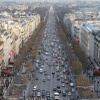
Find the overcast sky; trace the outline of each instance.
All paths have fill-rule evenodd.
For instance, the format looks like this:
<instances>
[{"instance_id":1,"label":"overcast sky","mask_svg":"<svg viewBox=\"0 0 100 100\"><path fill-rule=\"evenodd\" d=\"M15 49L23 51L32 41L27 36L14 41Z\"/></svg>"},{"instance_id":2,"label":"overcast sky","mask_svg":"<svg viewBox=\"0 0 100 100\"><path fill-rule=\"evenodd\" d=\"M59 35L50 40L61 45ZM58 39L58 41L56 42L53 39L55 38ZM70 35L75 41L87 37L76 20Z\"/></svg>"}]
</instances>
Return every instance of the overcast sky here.
<instances>
[{"instance_id":1,"label":"overcast sky","mask_svg":"<svg viewBox=\"0 0 100 100\"><path fill-rule=\"evenodd\" d=\"M32 2L37 1L62 1L60 2L67 1L100 1L100 0L0 0L1 1L12 1L23 2L23 1L25 2L28 1L26 2L31 2L34 1Z\"/></svg>"},{"instance_id":2,"label":"overcast sky","mask_svg":"<svg viewBox=\"0 0 100 100\"><path fill-rule=\"evenodd\" d=\"M30 1L28 2L33 1L78 1L76 0L0 0L1 1L19 1L17 2L22 1ZM100 1L100 0L77 0L80 1Z\"/></svg>"}]
</instances>

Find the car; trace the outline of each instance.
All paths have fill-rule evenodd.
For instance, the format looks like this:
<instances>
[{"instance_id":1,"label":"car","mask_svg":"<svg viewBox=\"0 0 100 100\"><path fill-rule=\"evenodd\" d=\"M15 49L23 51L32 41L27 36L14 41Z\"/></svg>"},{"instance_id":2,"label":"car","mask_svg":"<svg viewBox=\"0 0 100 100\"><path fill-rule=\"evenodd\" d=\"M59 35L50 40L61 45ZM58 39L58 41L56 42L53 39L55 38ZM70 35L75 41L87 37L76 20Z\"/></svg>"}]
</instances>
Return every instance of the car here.
<instances>
[{"instance_id":1,"label":"car","mask_svg":"<svg viewBox=\"0 0 100 100\"><path fill-rule=\"evenodd\" d=\"M72 97L70 97L70 100L76 100Z\"/></svg>"},{"instance_id":2,"label":"car","mask_svg":"<svg viewBox=\"0 0 100 100\"><path fill-rule=\"evenodd\" d=\"M40 97L41 95L41 90L39 88L37 91L37 97Z\"/></svg>"},{"instance_id":3,"label":"car","mask_svg":"<svg viewBox=\"0 0 100 100\"><path fill-rule=\"evenodd\" d=\"M58 73L57 76L58 77L59 77Z\"/></svg>"},{"instance_id":4,"label":"car","mask_svg":"<svg viewBox=\"0 0 100 100\"><path fill-rule=\"evenodd\" d=\"M41 51L39 51L38 54L41 55Z\"/></svg>"},{"instance_id":5,"label":"car","mask_svg":"<svg viewBox=\"0 0 100 100\"><path fill-rule=\"evenodd\" d=\"M37 92L41 92L41 90L39 89L37 89Z\"/></svg>"},{"instance_id":6,"label":"car","mask_svg":"<svg viewBox=\"0 0 100 100\"><path fill-rule=\"evenodd\" d=\"M68 68L68 65L67 65L64 67Z\"/></svg>"},{"instance_id":7,"label":"car","mask_svg":"<svg viewBox=\"0 0 100 100\"><path fill-rule=\"evenodd\" d=\"M55 87L54 86L53 91L56 91L58 89Z\"/></svg>"},{"instance_id":8,"label":"car","mask_svg":"<svg viewBox=\"0 0 100 100\"><path fill-rule=\"evenodd\" d=\"M36 91L37 86L36 84L33 88L33 91Z\"/></svg>"},{"instance_id":9,"label":"car","mask_svg":"<svg viewBox=\"0 0 100 100\"><path fill-rule=\"evenodd\" d=\"M67 71L67 75L71 74L69 73L71 72Z\"/></svg>"},{"instance_id":10,"label":"car","mask_svg":"<svg viewBox=\"0 0 100 100\"><path fill-rule=\"evenodd\" d=\"M68 92L68 96L71 96L71 92Z\"/></svg>"},{"instance_id":11,"label":"car","mask_svg":"<svg viewBox=\"0 0 100 100\"><path fill-rule=\"evenodd\" d=\"M46 93L46 97L50 97L50 91L47 91Z\"/></svg>"},{"instance_id":12,"label":"car","mask_svg":"<svg viewBox=\"0 0 100 100\"><path fill-rule=\"evenodd\" d=\"M63 82L62 87L65 87L65 84Z\"/></svg>"},{"instance_id":13,"label":"car","mask_svg":"<svg viewBox=\"0 0 100 100\"><path fill-rule=\"evenodd\" d=\"M49 53L47 52L45 52L45 55L49 55Z\"/></svg>"},{"instance_id":14,"label":"car","mask_svg":"<svg viewBox=\"0 0 100 100\"><path fill-rule=\"evenodd\" d=\"M48 76L47 79L50 80L50 76Z\"/></svg>"},{"instance_id":15,"label":"car","mask_svg":"<svg viewBox=\"0 0 100 100\"><path fill-rule=\"evenodd\" d=\"M64 89L62 92L63 97L64 96L66 96L66 91Z\"/></svg>"},{"instance_id":16,"label":"car","mask_svg":"<svg viewBox=\"0 0 100 100\"><path fill-rule=\"evenodd\" d=\"M43 91L42 89L41 94L43 98L46 94L46 91L44 90Z\"/></svg>"},{"instance_id":17,"label":"car","mask_svg":"<svg viewBox=\"0 0 100 100\"><path fill-rule=\"evenodd\" d=\"M61 89L57 89L58 93L61 93Z\"/></svg>"},{"instance_id":18,"label":"car","mask_svg":"<svg viewBox=\"0 0 100 100\"><path fill-rule=\"evenodd\" d=\"M61 83L64 83L64 80L61 80Z\"/></svg>"},{"instance_id":19,"label":"car","mask_svg":"<svg viewBox=\"0 0 100 100\"><path fill-rule=\"evenodd\" d=\"M62 75L59 77L63 78L65 76Z\"/></svg>"},{"instance_id":20,"label":"car","mask_svg":"<svg viewBox=\"0 0 100 100\"><path fill-rule=\"evenodd\" d=\"M39 63L39 59L38 60L37 58L36 63Z\"/></svg>"},{"instance_id":21,"label":"car","mask_svg":"<svg viewBox=\"0 0 100 100\"><path fill-rule=\"evenodd\" d=\"M72 82L72 80L73 79L69 78L69 82Z\"/></svg>"},{"instance_id":22,"label":"car","mask_svg":"<svg viewBox=\"0 0 100 100\"><path fill-rule=\"evenodd\" d=\"M51 97L47 97L47 100L52 100L52 98Z\"/></svg>"},{"instance_id":23,"label":"car","mask_svg":"<svg viewBox=\"0 0 100 100\"><path fill-rule=\"evenodd\" d=\"M73 87L75 85L72 83L70 83L70 86Z\"/></svg>"},{"instance_id":24,"label":"car","mask_svg":"<svg viewBox=\"0 0 100 100\"><path fill-rule=\"evenodd\" d=\"M64 69L63 72L64 73L67 71Z\"/></svg>"},{"instance_id":25,"label":"car","mask_svg":"<svg viewBox=\"0 0 100 100\"><path fill-rule=\"evenodd\" d=\"M60 100L60 96L58 92L55 92L54 95L54 100Z\"/></svg>"},{"instance_id":26,"label":"car","mask_svg":"<svg viewBox=\"0 0 100 100\"><path fill-rule=\"evenodd\" d=\"M40 97L41 95L41 93L39 92L37 92L37 97Z\"/></svg>"},{"instance_id":27,"label":"car","mask_svg":"<svg viewBox=\"0 0 100 100\"><path fill-rule=\"evenodd\" d=\"M66 79L65 83L68 84L68 81Z\"/></svg>"},{"instance_id":28,"label":"car","mask_svg":"<svg viewBox=\"0 0 100 100\"><path fill-rule=\"evenodd\" d=\"M57 77L57 80L60 81L60 77Z\"/></svg>"},{"instance_id":29,"label":"car","mask_svg":"<svg viewBox=\"0 0 100 100\"><path fill-rule=\"evenodd\" d=\"M41 69L42 68L45 66L41 65Z\"/></svg>"},{"instance_id":30,"label":"car","mask_svg":"<svg viewBox=\"0 0 100 100\"><path fill-rule=\"evenodd\" d=\"M41 67L39 71L41 73L43 73L43 69Z\"/></svg>"},{"instance_id":31,"label":"car","mask_svg":"<svg viewBox=\"0 0 100 100\"><path fill-rule=\"evenodd\" d=\"M75 92L75 90L76 89L72 88L72 92Z\"/></svg>"},{"instance_id":32,"label":"car","mask_svg":"<svg viewBox=\"0 0 100 100\"><path fill-rule=\"evenodd\" d=\"M39 80L37 77L36 80Z\"/></svg>"},{"instance_id":33,"label":"car","mask_svg":"<svg viewBox=\"0 0 100 100\"><path fill-rule=\"evenodd\" d=\"M36 92L35 91L32 93L33 97L35 97L36 96Z\"/></svg>"},{"instance_id":34,"label":"car","mask_svg":"<svg viewBox=\"0 0 100 100\"><path fill-rule=\"evenodd\" d=\"M58 89L60 89L60 86L57 86Z\"/></svg>"},{"instance_id":35,"label":"car","mask_svg":"<svg viewBox=\"0 0 100 100\"><path fill-rule=\"evenodd\" d=\"M43 81L44 82L47 80L44 78Z\"/></svg>"},{"instance_id":36,"label":"car","mask_svg":"<svg viewBox=\"0 0 100 100\"><path fill-rule=\"evenodd\" d=\"M44 75L46 76L47 75L47 71L43 73L45 74Z\"/></svg>"},{"instance_id":37,"label":"car","mask_svg":"<svg viewBox=\"0 0 100 100\"><path fill-rule=\"evenodd\" d=\"M35 73L32 73L32 77L35 77Z\"/></svg>"},{"instance_id":38,"label":"car","mask_svg":"<svg viewBox=\"0 0 100 100\"><path fill-rule=\"evenodd\" d=\"M69 90L70 89L66 88L66 92L69 92Z\"/></svg>"}]
</instances>

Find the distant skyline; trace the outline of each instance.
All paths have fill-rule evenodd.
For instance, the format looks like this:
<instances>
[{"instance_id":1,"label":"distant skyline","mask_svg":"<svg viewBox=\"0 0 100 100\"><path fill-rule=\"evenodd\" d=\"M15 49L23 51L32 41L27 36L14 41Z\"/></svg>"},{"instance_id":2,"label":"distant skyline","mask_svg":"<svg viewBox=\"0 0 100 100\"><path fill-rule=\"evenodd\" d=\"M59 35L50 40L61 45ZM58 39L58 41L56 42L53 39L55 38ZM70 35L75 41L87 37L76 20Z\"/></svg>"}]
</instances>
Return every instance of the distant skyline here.
<instances>
[{"instance_id":1,"label":"distant skyline","mask_svg":"<svg viewBox=\"0 0 100 100\"><path fill-rule=\"evenodd\" d=\"M36 1L34 2L38 1L45 2L43 1L48 1L53 2L51 1L56 2L60 2L58 1L62 2L65 1L63 2L68 1L100 1L100 0L0 0L1 1L5 1L10 2L8 1L19 2L32 2Z\"/></svg>"}]
</instances>

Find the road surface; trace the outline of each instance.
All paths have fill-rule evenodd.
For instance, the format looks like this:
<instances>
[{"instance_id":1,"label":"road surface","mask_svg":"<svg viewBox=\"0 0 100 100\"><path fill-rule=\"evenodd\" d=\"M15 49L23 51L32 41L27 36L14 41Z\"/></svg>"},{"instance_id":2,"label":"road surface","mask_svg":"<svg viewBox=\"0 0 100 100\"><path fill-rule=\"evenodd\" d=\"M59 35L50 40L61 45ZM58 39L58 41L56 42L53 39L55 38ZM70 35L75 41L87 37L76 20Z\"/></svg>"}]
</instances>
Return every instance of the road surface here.
<instances>
[{"instance_id":1,"label":"road surface","mask_svg":"<svg viewBox=\"0 0 100 100\"><path fill-rule=\"evenodd\" d=\"M44 34L41 44L39 48L36 60L34 64L35 66L34 72L32 73L33 75L29 91L29 95L32 96L33 96L31 100L53 100L54 98L54 94L57 90L58 89L57 86L60 87L61 92L59 97L60 99L58 100L77 100L76 92L75 88L70 86L70 83L73 83L74 80L73 80L72 76L70 72L70 67L68 62L68 58L65 52L65 49L63 44L61 40L60 39L59 34L56 23L54 15L54 12L52 8L50 8L48 20ZM50 93L50 98L46 99L48 98L46 96L38 98L37 97L37 92L34 93L33 88L35 86L36 86L36 90L41 89L40 90L40 91L45 90L46 92L49 91ZM67 90L66 89L70 90L66 92L66 96L63 96L62 93L63 90ZM69 79L72 79L72 81L70 82L69 83ZM56 91L52 90L56 87ZM72 92L72 87L74 91L75 89L75 92ZM57 77L61 79L60 80L58 79L57 81ZM68 76L67 73L68 72L70 73ZM67 85L66 82L66 81L68 81ZM42 72L41 70L42 68ZM71 96L70 94L71 92Z\"/></svg>"}]
</instances>

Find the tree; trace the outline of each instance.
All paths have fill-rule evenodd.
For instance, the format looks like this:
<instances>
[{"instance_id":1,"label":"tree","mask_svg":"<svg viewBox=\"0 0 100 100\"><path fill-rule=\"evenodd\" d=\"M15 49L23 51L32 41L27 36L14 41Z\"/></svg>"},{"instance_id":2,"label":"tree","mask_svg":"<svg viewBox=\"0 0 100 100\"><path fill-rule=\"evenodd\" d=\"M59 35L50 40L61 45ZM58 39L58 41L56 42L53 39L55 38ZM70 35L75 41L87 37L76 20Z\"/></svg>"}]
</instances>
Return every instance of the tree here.
<instances>
[{"instance_id":1,"label":"tree","mask_svg":"<svg viewBox=\"0 0 100 100\"><path fill-rule=\"evenodd\" d=\"M83 98L87 97L92 99L95 98L96 99L97 98L96 93L92 93L90 89L91 84L89 80L90 79L84 76L78 76L76 79L76 81L78 89L77 89L79 94L81 94L79 95Z\"/></svg>"},{"instance_id":2,"label":"tree","mask_svg":"<svg viewBox=\"0 0 100 100\"><path fill-rule=\"evenodd\" d=\"M75 54L76 54L83 66L83 69L86 70L89 68L89 63L87 61L87 57L80 47L78 43L76 43L73 39L72 44L73 45Z\"/></svg>"},{"instance_id":3,"label":"tree","mask_svg":"<svg viewBox=\"0 0 100 100\"><path fill-rule=\"evenodd\" d=\"M81 62L77 61L73 61L75 62L72 62L72 67L71 65L72 72L73 74L78 75L82 74L82 66Z\"/></svg>"}]
</instances>

